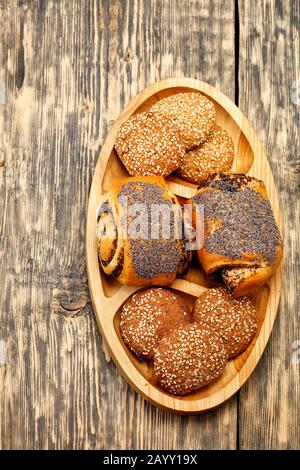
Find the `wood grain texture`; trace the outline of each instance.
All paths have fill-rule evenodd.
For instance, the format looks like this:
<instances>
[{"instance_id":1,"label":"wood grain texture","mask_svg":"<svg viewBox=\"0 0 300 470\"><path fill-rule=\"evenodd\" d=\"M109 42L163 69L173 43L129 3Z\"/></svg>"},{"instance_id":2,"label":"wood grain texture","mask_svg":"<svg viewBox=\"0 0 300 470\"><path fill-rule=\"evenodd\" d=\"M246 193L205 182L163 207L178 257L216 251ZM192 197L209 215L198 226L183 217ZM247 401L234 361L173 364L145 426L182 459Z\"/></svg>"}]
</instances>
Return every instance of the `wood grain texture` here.
<instances>
[{"instance_id":1,"label":"wood grain texture","mask_svg":"<svg viewBox=\"0 0 300 470\"><path fill-rule=\"evenodd\" d=\"M284 448L300 446L299 413L299 365L292 362L293 342L300 339L297 323L299 316L298 282L299 277L299 162L296 149L299 144L299 105L292 104L292 82L299 79L299 2L266 0L258 2L235 1L181 0L106 0L34 1L0 0L0 85L6 88L6 105L0 104L0 338L1 346L0 377L0 447L5 448L226 448ZM263 141L278 186L284 217L286 256L286 284L272 341L255 373L241 392L239 400L239 420L237 424L236 398L212 413L198 417L176 417L155 409L130 390L113 365L106 363L88 295L84 262L84 231L87 196L99 150L112 123L129 99L150 83L171 76L189 76L211 83L233 99L239 74L239 105ZM235 2L239 10L240 36L239 61L235 60Z\"/></svg>"},{"instance_id":2,"label":"wood grain texture","mask_svg":"<svg viewBox=\"0 0 300 470\"><path fill-rule=\"evenodd\" d=\"M299 2L265 0L256 2L256 12L253 16L251 2L239 1L240 36L239 89L239 106L247 116L265 145L278 189L282 209L285 246L285 284L282 292L280 307L270 343L264 356L251 379L241 391L239 407L239 444L242 449L300 449L300 431L299 427L300 415L300 379L299 342L299 313L300 309L299 286L299 241L300 225L299 208L300 163L298 154L300 134L300 69L299 65L300 51L299 29L300 7Z\"/></svg>"},{"instance_id":3,"label":"wood grain texture","mask_svg":"<svg viewBox=\"0 0 300 470\"><path fill-rule=\"evenodd\" d=\"M0 79L6 84L6 102L0 109L1 142L0 199L2 222L0 234L1 285L1 336L6 352L6 364L0 366L1 408L0 439L2 448L166 448L234 448L237 440L236 399L230 400L224 407L201 417L182 418L158 411L130 390L113 365L106 363L87 291L84 257L85 206L92 173L100 147L111 124L129 99L148 84L169 76L189 76L202 79L222 89L229 97L234 98L234 5L232 0L222 2L190 1L74 1L66 2L1 0L1 44L7 44L1 50Z\"/></svg>"}]
</instances>

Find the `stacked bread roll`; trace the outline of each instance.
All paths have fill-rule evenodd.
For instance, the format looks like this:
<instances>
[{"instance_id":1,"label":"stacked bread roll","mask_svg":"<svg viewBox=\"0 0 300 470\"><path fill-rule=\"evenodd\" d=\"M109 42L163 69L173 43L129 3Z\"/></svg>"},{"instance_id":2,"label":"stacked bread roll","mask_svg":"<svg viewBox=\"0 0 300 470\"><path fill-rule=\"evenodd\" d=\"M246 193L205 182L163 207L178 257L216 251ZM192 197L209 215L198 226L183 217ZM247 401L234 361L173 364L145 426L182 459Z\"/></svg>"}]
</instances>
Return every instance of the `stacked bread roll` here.
<instances>
[{"instance_id":1,"label":"stacked bread roll","mask_svg":"<svg viewBox=\"0 0 300 470\"><path fill-rule=\"evenodd\" d=\"M115 145L116 151L131 176L152 175L167 176L176 170L180 177L192 183L199 184L206 180L211 173L228 171L232 164L234 156L234 149L232 139L224 128L216 124L216 111L213 103L200 93L179 93L159 100L148 112L138 113L127 120L118 133Z\"/></svg>"}]
</instances>

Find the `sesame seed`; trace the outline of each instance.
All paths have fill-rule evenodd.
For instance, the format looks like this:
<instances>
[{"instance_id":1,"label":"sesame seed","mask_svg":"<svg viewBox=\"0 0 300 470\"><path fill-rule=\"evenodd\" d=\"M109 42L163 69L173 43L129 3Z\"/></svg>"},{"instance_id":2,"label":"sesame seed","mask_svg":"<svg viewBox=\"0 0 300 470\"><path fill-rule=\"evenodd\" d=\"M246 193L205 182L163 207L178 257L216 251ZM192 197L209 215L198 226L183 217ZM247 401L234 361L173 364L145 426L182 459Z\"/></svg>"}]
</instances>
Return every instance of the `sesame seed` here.
<instances>
[{"instance_id":1,"label":"sesame seed","mask_svg":"<svg viewBox=\"0 0 300 470\"><path fill-rule=\"evenodd\" d=\"M203 95L199 93L189 92L187 93L179 93L159 100L151 109L171 118L176 125L187 149L199 145L207 139L215 123L216 113L213 102L209 100Z\"/></svg>"},{"instance_id":2,"label":"sesame seed","mask_svg":"<svg viewBox=\"0 0 300 470\"><path fill-rule=\"evenodd\" d=\"M249 345L255 334L257 327L257 320L255 307L247 297L242 297L236 298L223 287L209 289L198 298L194 306L193 313L193 317L194 321L204 324L216 331L222 338L229 354L229 358L233 358L245 350Z\"/></svg>"},{"instance_id":3,"label":"sesame seed","mask_svg":"<svg viewBox=\"0 0 300 470\"><path fill-rule=\"evenodd\" d=\"M181 327L173 331L160 342L156 350L154 357L154 371L158 379L159 384L166 390L171 393L177 395L184 395L204 386L216 379L223 371L227 362L228 354L227 350L220 336L205 325L194 323L189 325Z\"/></svg>"},{"instance_id":4,"label":"sesame seed","mask_svg":"<svg viewBox=\"0 0 300 470\"><path fill-rule=\"evenodd\" d=\"M127 120L121 127L116 138L115 147L118 155L130 174L131 176L150 175L154 175L167 176L179 166L179 163L185 152L185 147L177 128L169 117L153 112L147 112L134 115Z\"/></svg>"},{"instance_id":5,"label":"sesame seed","mask_svg":"<svg viewBox=\"0 0 300 470\"><path fill-rule=\"evenodd\" d=\"M160 341L167 333L191 321L191 315L189 307L187 303L183 297L167 289L161 288L150 288L142 291L139 291L129 298L123 305L120 318L120 331L124 341L130 350L134 352L140 359L153 357L154 352Z\"/></svg>"},{"instance_id":6,"label":"sesame seed","mask_svg":"<svg viewBox=\"0 0 300 470\"><path fill-rule=\"evenodd\" d=\"M215 125L212 130L207 140L200 146L186 152L184 158L181 159L180 167L177 171L178 175L188 181L197 184L201 184L206 181L209 177L211 175L218 172L224 172L230 170L234 157L234 146L231 138L223 127Z\"/></svg>"}]
</instances>

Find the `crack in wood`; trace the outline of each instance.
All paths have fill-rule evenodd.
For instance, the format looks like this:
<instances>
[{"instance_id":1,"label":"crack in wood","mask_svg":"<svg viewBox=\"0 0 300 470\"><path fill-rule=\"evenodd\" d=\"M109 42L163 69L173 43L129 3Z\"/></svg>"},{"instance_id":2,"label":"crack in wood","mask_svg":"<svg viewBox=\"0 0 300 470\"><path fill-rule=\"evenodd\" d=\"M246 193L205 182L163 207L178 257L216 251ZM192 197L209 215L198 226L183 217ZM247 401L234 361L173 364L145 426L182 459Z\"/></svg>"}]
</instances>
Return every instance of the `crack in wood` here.
<instances>
[{"instance_id":1,"label":"crack in wood","mask_svg":"<svg viewBox=\"0 0 300 470\"><path fill-rule=\"evenodd\" d=\"M239 11L239 7L238 0L235 0L234 5L234 35L235 57L235 103L238 107L239 101L239 61L240 49L239 51L240 45L240 30Z\"/></svg>"},{"instance_id":2,"label":"crack in wood","mask_svg":"<svg viewBox=\"0 0 300 470\"><path fill-rule=\"evenodd\" d=\"M240 39L240 34L239 11L239 7L238 0L234 0L234 31L235 65L235 71L234 75L235 79L235 103L237 107L239 103L239 65L240 43L239 45ZM240 415L239 414L239 407L240 391L238 391L236 395L236 409L237 407L236 416L236 450L239 450L240 446L239 426Z\"/></svg>"},{"instance_id":3,"label":"crack in wood","mask_svg":"<svg viewBox=\"0 0 300 470\"><path fill-rule=\"evenodd\" d=\"M21 16L20 21L19 43L17 51L16 63L15 78L15 86L19 91L22 87L24 82L25 74L25 62L24 41L24 21L23 16Z\"/></svg>"}]
</instances>

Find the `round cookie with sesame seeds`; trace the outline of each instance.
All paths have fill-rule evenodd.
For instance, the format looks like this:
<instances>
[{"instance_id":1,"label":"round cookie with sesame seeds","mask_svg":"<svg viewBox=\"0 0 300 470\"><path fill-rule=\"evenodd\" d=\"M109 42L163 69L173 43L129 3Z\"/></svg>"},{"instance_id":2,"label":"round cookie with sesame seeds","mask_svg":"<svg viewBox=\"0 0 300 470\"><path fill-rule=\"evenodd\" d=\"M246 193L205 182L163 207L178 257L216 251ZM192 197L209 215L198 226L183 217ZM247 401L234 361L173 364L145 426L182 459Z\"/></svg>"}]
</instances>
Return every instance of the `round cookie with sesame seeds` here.
<instances>
[{"instance_id":1,"label":"round cookie with sesame seeds","mask_svg":"<svg viewBox=\"0 0 300 470\"><path fill-rule=\"evenodd\" d=\"M219 377L222 373L227 363L228 353L221 337L209 327L195 323L175 329L159 343L154 356L154 369L155 375L160 386L171 394L178 395L185 395L202 387L207 385Z\"/></svg>"},{"instance_id":2,"label":"round cookie with sesame seeds","mask_svg":"<svg viewBox=\"0 0 300 470\"><path fill-rule=\"evenodd\" d=\"M163 337L171 331L183 325L188 325L191 321L191 312L188 304L183 297L168 289L154 287L137 292L124 303L121 311L120 320L120 330L122 338L129 349L137 355L139 359L151 359L157 346Z\"/></svg>"},{"instance_id":3,"label":"round cookie with sesame seeds","mask_svg":"<svg viewBox=\"0 0 300 470\"><path fill-rule=\"evenodd\" d=\"M228 351L229 357L231 359L242 353L250 344L257 330L257 320L255 307L247 297L243 297L235 298L232 294L222 287L218 287L209 289L198 298L194 306L193 313L193 317L194 321L200 324L204 324L212 329L221 336Z\"/></svg>"},{"instance_id":4,"label":"round cookie with sesame seeds","mask_svg":"<svg viewBox=\"0 0 300 470\"><path fill-rule=\"evenodd\" d=\"M179 132L184 142L186 149L192 148L201 144L208 138L216 120L216 112L213 102L209 100L202 94L193 92L188 92L186 93L179 93L162 99L153 105L151 109L171 118L179 129Z\"/></svg>"},{"instance_id":5,"label":"round cookie with sesame seeds","mask_svg":"<svg viewBox=\"0 0 300 470\"><path fill-rule=\"evenodd\" d=\"M234 159L234 146L231 138L223 127L218 125L215 125L208 139L200 146L198 146L186 152L184 157L181 161L177 174L184 179L195 184L203 184L213 173L226 172L230 170Z\"/></svg>"},{"instance_id":6,"label":"round cookie with sesame seeds","mask_svg":"<svg viewBox=\"0 0 300 470\"><path fill-rule=\"evenodd\" d=\"M115 143L115 148L119 157L127 169L131 176L167 176L179 167L179 163L184 155L185 147L178 130L173 121L168 117L151 111L137 114L130 117L121 127L117 135Z\"/></svg>"}]
</instances>

